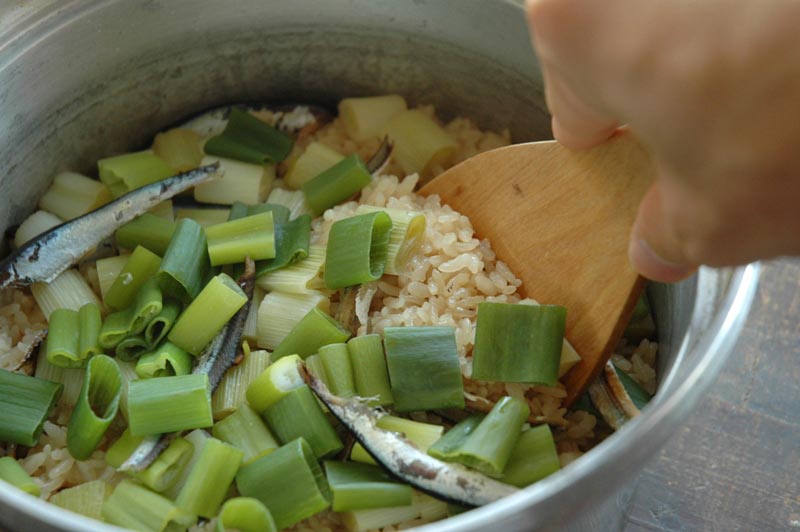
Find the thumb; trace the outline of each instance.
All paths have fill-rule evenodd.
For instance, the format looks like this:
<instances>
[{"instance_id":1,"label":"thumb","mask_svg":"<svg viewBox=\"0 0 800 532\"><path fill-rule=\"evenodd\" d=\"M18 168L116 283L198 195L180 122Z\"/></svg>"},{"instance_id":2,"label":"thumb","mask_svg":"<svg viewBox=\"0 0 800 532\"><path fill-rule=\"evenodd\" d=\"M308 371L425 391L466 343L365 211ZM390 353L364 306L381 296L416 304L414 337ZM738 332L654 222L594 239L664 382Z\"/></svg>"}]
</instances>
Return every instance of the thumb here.
<instances>
[{"instance_id":1,"label":"thumb","mask_svg":"<svg viewBox=\"0 0 800 532\"><path fill-rule=\"evenodd\" d=\"M651 185L640 205L632 230L629 245L629 259L635 269L645 277L659 282L677 282L693 274L698 266L686 259L683 252L684 246L677 234L676 229L665 207L662 185L663 181L657 181Z\"/></svg>"}]
</instances>

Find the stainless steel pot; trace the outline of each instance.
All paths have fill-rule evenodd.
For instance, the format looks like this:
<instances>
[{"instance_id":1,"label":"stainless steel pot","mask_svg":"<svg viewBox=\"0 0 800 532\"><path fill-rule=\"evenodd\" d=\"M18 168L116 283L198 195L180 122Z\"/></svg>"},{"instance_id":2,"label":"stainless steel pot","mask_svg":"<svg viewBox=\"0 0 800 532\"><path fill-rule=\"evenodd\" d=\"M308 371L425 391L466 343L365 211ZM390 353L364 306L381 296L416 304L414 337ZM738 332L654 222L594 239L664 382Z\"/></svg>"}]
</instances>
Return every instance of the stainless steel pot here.
<instances>
[{"instance_id":1,"label":"stainless steel pot","mask_svg":"<svg viewBox=\"0 0 800 532\"><path fill-rule=\"evenodd\" d=\"M66 169L89 171L99 157L142 146L157 130L191 114L222 103L277 100L331 103L344 96L397 92L415 102L434 103L445 116L470 115L484 128L510 128L516 141L547 138L550 132L540 77L519 2L497 0L207 0L27 0L0 9L0 231L18 222L31 211L55 171ZM691 412L716 377L740 331L755 292L759 268L753 265L743 268L718 270L702 269L697 276L679 285L651 287L661 340L659 393L644 413L576 463L506 500L422 528L429 531L498 530L619 530L636 474ZM117 530L44 503L10 488L0 488L0 526L18 530Z\"/></svg>"}]
</instances>

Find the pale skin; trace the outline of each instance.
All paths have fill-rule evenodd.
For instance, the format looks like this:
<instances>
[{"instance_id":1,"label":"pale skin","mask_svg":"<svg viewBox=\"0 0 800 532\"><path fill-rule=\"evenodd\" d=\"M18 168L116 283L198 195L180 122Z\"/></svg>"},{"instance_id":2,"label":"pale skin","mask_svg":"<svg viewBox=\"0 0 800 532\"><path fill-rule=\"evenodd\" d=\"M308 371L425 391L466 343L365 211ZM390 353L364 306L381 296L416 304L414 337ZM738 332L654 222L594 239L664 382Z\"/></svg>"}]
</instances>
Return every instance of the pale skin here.
<instances>
[{"instance_id":1,"label":"pale skin","mask_svg":"<svg viewBox=\"0 0 800 532\"><path fill-rule=\"evenodd\" d=\"M528 0L526 5L534 44L544 72L547 102L553 117L553 133L569 149L583 149L603 143L622 125L629 127L654 156L659 176L642 201L631 236L629 254L634 267L648 278L672 283L691 275L699 265L728 266L784 255L800 255L800 56L798 52L800 1L785 0Z\"/></svg>"}]
</instances>

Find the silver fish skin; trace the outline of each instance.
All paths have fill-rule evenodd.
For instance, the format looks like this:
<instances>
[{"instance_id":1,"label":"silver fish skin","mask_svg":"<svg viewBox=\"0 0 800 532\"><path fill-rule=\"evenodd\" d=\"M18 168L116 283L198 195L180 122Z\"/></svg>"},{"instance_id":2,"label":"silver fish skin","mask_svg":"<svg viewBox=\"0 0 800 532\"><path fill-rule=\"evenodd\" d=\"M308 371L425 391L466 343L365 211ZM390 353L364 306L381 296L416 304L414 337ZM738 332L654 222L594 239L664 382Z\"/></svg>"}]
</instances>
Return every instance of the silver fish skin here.
<instances>
[{"instance_id":1,"label":"silver fish skin","mask_svg":"<svg viewBox=\"0 0 800 532\"><path fill-rule=\"evenodd\" d=\"M238 282L247 297L247 301L228 323L204 350L196 364L193 373L198 374L206 373L209 377L210 394L214 393L226 371L232 366L238 351L242 334L252 300L255 283L255 263L248 258L245 264L245 270ZM158 457L180 433L176 432L165 434L147 436L121 466L118 470L137 472L146 468L155 461Z\"/></svg>"},{"instance_id":2,"label":"silver fish skin","mask_svg":"<svg viewBox=\"0 0 800 532\"><path fill-rule=\"evenodd\" d=\"M358 398L344 399L331 394L323 382L311 375L302 362L298 364L301 375L319 398L330 410L353 434L369 453L393 475L419 489L443 499L470 506L482 506L518 492L518 488L502 483L457 464L446 463L436 459L419 450L402 435L376 427L376 422L381 416L377 411Z\"/></svg>"},{"instance_id":3,"label":"silver fish skin","mask_svg":"<svg viewBox=\"0 0 800 532\"><path fill-rule=\"evenodd\" d=\"M50 282L80 259L121 226L147 211L158 203L208 179L217 173L219 163L213 163L139 188L85 215L55 227L25 244L0 263L0 288L27 286L35 282Z\"/></svg>"},{"instance_id":4,"label":"silver fish skin","mask_svg":"<svg viewBox=\"0 0 800 532\"><path fill-rule=\"evenodd\" d=\"M379 147L366 164L367 169L371 175L376 176L384 169L388 163L394 147L392 142L389 139L386 135Z\"/></svg>"}]
</instances>

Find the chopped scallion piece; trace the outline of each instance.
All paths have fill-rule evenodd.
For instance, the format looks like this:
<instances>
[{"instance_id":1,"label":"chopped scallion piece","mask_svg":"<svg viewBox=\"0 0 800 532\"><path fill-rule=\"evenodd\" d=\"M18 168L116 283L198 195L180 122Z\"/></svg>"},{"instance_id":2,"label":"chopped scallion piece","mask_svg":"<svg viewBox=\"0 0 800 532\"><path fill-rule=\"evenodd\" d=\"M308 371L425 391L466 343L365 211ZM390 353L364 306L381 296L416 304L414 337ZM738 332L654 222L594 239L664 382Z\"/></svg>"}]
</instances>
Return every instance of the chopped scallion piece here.
<instances>
[{"instance_id":1,"label":"chopped scallion piece","mask_svg":"<svg viewBox=\"0 0 800 532\"><path fill-rule=\"evenodd\" d=\"M423 212L388 208L381 208L368 205L359 205L356 211L358 215L372 212L383 211L391 218L392 226L389 240L387 246L387 256L385 270L385 274L396 275L404 272L409 261L418 251L424 237L426 225L426 218Z\"/></svg>"},{"instance_id":2,"label":"chopped scallion piece","mask_svg":"<svg viewBox=\"0 0 800 532\"><path fill-rule=\"evenodd\" d=\"M297 364L300 360L299 355L289 355L278 360L268 367L248 385L246 395L247 401L257 412L262 413L268 408L286 396L291 391L303 385L304 381L298 370Z\"/></svg>"},{"instance_id":3,"label":"chopped scallion piece","mask_svg":"<svg viewBox=\"0 0 800 532\"><path fill-rule=\"evenodd\" d=\"M79 338L79 346L78 351L79 355L83 360L87 360L93 356L102 352L102 348L99 344L99 334L102 324L102 318L98 305L93 303L88 303L82 307L78 312L78 320L80 329Z\"/></svg>"},{"instance_id":4,"label":"chopped scallion piece","mask_svg":"<svg viewBox=\"0 0 800 532\"><path fill-rule=\"evenodd\" d=\"M182 308L179 302L167 299L163 303L162 310L147 325L144 332L144 336L145 340L150 347L156 346L164 339L171 329L175 321L180 314Z\"/></svg>"},{"instance_id":5,"label":"chopped scallion piece","mask_svg":"<svg viewBox=\"0 0 800 532\"><path fill-rule=\"evenodd\" d=\"M271 356L273 360L292 354L298 354L302 359L315 353L323 346L328 344L345 342L350 337L350 333L344 327L318 308L312 308L297 324L275 349Z\"/></svg>"},{"instance_id":6,"label":"chopped scallion piece","mask_svg":"<svg viewBox=\"0 0 800 532\"><path fill-rule=\"evenodd\" d=\"M168 341L164 341L153 350L141 355L136 364L136 373L141 378L188 375L192 371L193 357L184 350Z\"/></svg>"},{"instance_id":7,"label":"chopped scallion piece","mask_svg":"<svg viewBox=\"0 0 800 532\"><path fill-rule=\"evenodd\" d=\"M141 246L160 256L164 255L168 247L177 225L173 222L162 218L151 213L145 213L116 230L115 237L117 244L120 248L132 249Z\"/></svg>"},{"instance_id":8,"label":"chopped scallion piece","mask_svg":"<svg viewBox=\"0 0 800 532\"><path fill-rule=\"evenodd\" d=\"M113 198L117 198L133 190L169 177L174 173L171 167L151 151L147 150L139 152L125 154L99 160L98 164L99 180L107 185Z\"/></svg>"},{"instance_id":9,"label":"chopped scallion piece","mask_svg":"<svg viewBox=\"0 0 800 532\"><path fill-rule=\"evenodd\" d=\"M331 392L335 395L345 398L353 397L356 393L355 385L353 375L353 371L346 343L335 343L322 346L319 348L318 355L324 367L327 378L326 382Z\"/></svg>"},{"instance_id":10,"label":"chopped scallion piece","mask_svg":"<svg viewBox=\"0 0 800 532\"><path fill-rule=\"evenodd\" d=\"M222 273L212 278L195 299L191 302L178 319L168 335L168 340L193 355L198 355L247 301L247 297L239 285L226 274Z\"/></svg>"},{"instance_id":11,"label":"chopped scallion piece","mask_svg":"<svg viewBox=\"0 0 800 532\"><path fill-rule=\"evenodd\" d=\"M369 403L370 406L385 406L393 403L393 399L386 362L380 335L376 334L371 334L353 338L346 342L352 367L356 390L359 396L367 398L372 398Z\"/></svg>"},{"instance_id":12,"label":"chopped scallion piece","mask_svg":"<svg viewBox=\"0 0 800 532\"><path fill-rule=\"evenodd\" d=\"M17 460L9 456L0 457L0 479L25 492L35 497L39 497L41 493L40 487L34 480L17 461Z\"/></svg>"},{"instance_id":13,"label":"chopped scallion piece","mask_svg":"<svg viewBox=\"0 0 800 532\"><path fill-rule=\"evenodd\" d=\"M444 431L444 427L435 424L425 423L389 415L384 415L377 422L377 426L382 429L402 434L419 450L425 452L436 442L440 440ZM350 460L368 464L376 464L371 455L357 442L353 448L350 455Z\"/></svg>"},{"instance_id":14,"label":"chopped scallion piece","mask_svg":"<svg viewBox=\"0 0 800 532\"><path fill-rule=\"evenodd\" d=\"M216 532L225 532L231 530L236 530L242 532L277 532L277 527L270 511L257 499L250 497L236 497L226 501L223 505L217 521Z\"/></svg>"},{"instance_id":15,"label":"chopped scallion piece","mask_svg":"<svg viewBox=\"0 0 800 532\"><path fill-rule=\"evenodd\" d=\"M421 516L418 508L413 505L350 511L342 513L342 518L346 526L348 531L357 532L366 532L370 530L382 529L388 526L415 520Z\"/></svg>"},{"instance_id":16,"label":"chopped scallion piece","mask_svg":"<svg viewBox=\"0 0 800 532\"><path fill-rule=\"evenodd\" d=\"M129 336L120 341L115 348L115 355L116 359L125 362L132 362L136 361L149 350L149 344L142 335L132 335L134 336Z\"/></svg>"},{"instance_id":17,"label":"chopped scallion piece","mask_svg":"<svg viewBox=\"0 0 800 532\"><path fill-rule=\"evenodd\" d=\"M82 275L74 269L70 269L63 272L50 283L32 283L31 292L43 313L48 320L53 311L57 309L67 309L77 311L86 304L94 303L100 306L100 302L90 286Z\"/></svg>"},{"instance_id":18,"label":"chopped scallion piece","mask_svg":"<svg viewBox=\"0 0 800 532\"><path fill-rule=\"evenodd\" d=\"M257 277L257 285L266 290L297 294L303 294L323 287L325 283L319 282L320 272L325 261L326 247L319 245L309 245L307 257L293 262L282 268L265 273Z\"/></svg>"},{"instance_id":19,"label":"chopped scallion piece","mask_svg":"<svg viewBox=\"0 0 800 532\"><path fill-rule=\"evenodd\" d=\"M203 517L210 518L216 515L232 483L242 461L243 452L236 448L215 438L209 438L204 443L200 455L176 499L176 503L178 507L190 513Z\"/></svg>"},{"instance_id":20,"label":"chopped scallion piece","mask_svg":"<svg viewBox=\"0 0 800 532\"><path fill-rule=\"evenodd\" d=\"M202 203L228 205L238 202L261 202L265 200L271 188L276 176L276 169L274 164L263 165L237 161L232 159L212 156L202 158L201 165L218 163L220 178L206 181L195 186L194 191L195 200Z\"/></svg>"},{"instance_id":21,"label":"chopped scallion piece","mask_svg":"<svg viewBox=\"0 0 800 532\"><path fill-rule=\"evenodd\" d=\"M137 246L113 283L106 294L104 301L109 307L115 310L121 310L129 306L144 283L157 272L161 261L160 257L142 246Z\"/></svg>"},{"instance_id":22,"label":"chopped scallion piece","mask_svg":"<svg viewBox=\"0 0 800 532\"><path fill-rule=\"evenodd\" d=\"M315 216L321 215L325 210L342 202L359 191L371 182L371 177L367 167L358 155L354 154L347 157L327 170L302 185L302 191Z\"/></svg>"},{"instance_id":23,"label":"chopped scallion piece","mask_svg":"<svg viewBox=\"0 0 800 532\"><path fill-rule=\"evenodd\" d=\"M188 442L192 445L193 451L189 461L179 474L176 483L171 487L166 490L165 495L172 500L176 499L193 469L200 457L202 450L207 439L211 438L210 434L205 430L197 429L188 433L184 438Z\"/></svg>"},{"instance_id":24,"label":"chopped scallion piece","mask_svg":"<svg viewBox=\"0 0 800 532\"><path fill-rule=\"evenodd\" d=\"M242 466L236 476L237 487L242 495L256 498L262 502L272 513L278 529L283 529L326 509L330 506L330 491L322 471L310 446L301 437L288 443L271 453L249 464Z\"/></svg>"},{"instance_id":25,"label":"chopped scallion piece","mask_svg":"<svg viewBox=\"0 0 800 532\"><path fill-rule=\"evenodd\" d=\"M400 112L406 111L407 107L404 97L397 95L382 95L369 97L347 98L340 101L338 106L339 116L346 133L356 140L361 141L380 136L383 131L388 120Z\"/></svg>"},{"instance_id":26,"label":"chopped scallion piece","mask_svg":"<svg viewBox=\"0 0 800 532\"><path fill-rule=\"evenodd\" d=\"M98 520L102 520L102 506L110 494L112 489L110 485L104 480L93 480L70 488L64 489L50 496L49 502L67 510Z\"/></svg>"},{"instance_id":27,"label":"chopped scallion piece","mask_svg":"<svg viewBox=\"0 0 800 532\"><path fill-rule=\"evenodd\" d=\"M215 419L220 419L232 413L246 401L246 395L248 387L270 364L270 355L267 351L259 350L248 353L239 365L234 366L227 371L212 398L212 408Z\"/></svg>"},{"instance_id":28,"label":"chopped scallion piece","mask_svg":"<svg viewBox=\"0 0 800 532\"><path fill-rule=\"evenodd\" d=\"M208 244L208 251L212 266L244 262L245 256L255 260L269 259L275 257L276 244L272 212L265 212L232 220L205 228Z\"/></svg>"},{"instance_id":29,"label":"chopped scallion piece","mask_svg":"<svg viewBox=\"0 0 800 532\"><path fill-rule=\"evenodd\" d=\"M257 413L248 404L242 404L237 411L214 425L212 432L213 436L234 446L244 452L243 464L247 464L273 451L279 447L277 442Z\"/></svg>"},{"instance_id":30,"label":"chopped scallion piece","mask_svg":"<svg viewBox=\"0 0 800 532\"><path fill-rule=\"evenodd\" d=\"M202 226L191 220L185 219L179 222L165 252L157 275L162 289L166 294L182 301L187 302L197 297L203 285L209 266L206 237Z\"/></svg>"},{"instance_id":31,"label":"chopped scallion piece","mask_svg":"<svg viewBox=\"0 0 800 532\"><path fill-rule=\"evenodd\" d=\"M17 248L22 247L26 242L65 222L50 212L40 210L33 213L20 224L14 236L14 246Z\"/></svg>"},{"instance_id":32,"label":"chopped scallion piece","mask_svg":"<svg viewBox=\"0 0 800 532\"><path fill-rule=\"evenodd\" d=\"M0 441L15 443L27 446L35 445L42 431L44 422L52 411L62 391L62 385L37 378L0 369Z\"/></svg>"},{"instance_id":33,"label":"chopped scallion piece","mask_svg":"<svg viewBox=\"0 0 800 532\"><path fill-rule=\"evenodd\" d=\"M287 443L301 436L306 441L318 458L329 456L343 449L343 444L330 422L322 410L314 394L308 386L304 384L286 393L284 397L264 410L262 414L275 435L281 443Z\"/></svg>"},{"instance_id":34,"label":"chopped scallion piece","mask_svg":"<svg viewBox=\"0 0 800 532\"><path fill-rule=\"evenodd\" d=\"M557 381L564 336L566 308L553 305L530 305L483 302L479 304L473 358L473 379L488 381L517 382L554 385Z\"/></svg>"},{"instance_id":35,"label":"chopped scallion piece","mask_svg":"<svg viewBox=\"0 0 800 532\"><path fill-rule=\"evenodd\" d=\"M96 180L74 172L63 172L56 175L51 185L39 201L39 207L45 211L50 212L64 220L71 220L98 208L112 200L111 193L106 185Z\"/></svg>"},{"instance_id":36,"label":"chopped scallion piece","mask_svg":"<svg viewBox=\"0 0 800 532\"><path fill-rule=\"evenodd\" d=\"M320 380L330 389L328 382L328 378L326 373L325 368L318 354L310 356L306 358L304 362L306 367L311 374L315 377Z\"/></svg>"},{"instance_id":37,"label":"chopped scallion piece","mask_svg":"<svg viewBox=\"0 0 800 532\"><path fill-rule=\"evenodd\" d=\"M191 170L200 166L203 157L202 144L202 138L196 131L186 128L175 128L155 135L153 146L153 153L165 161L176 173Z\"/></svg>"},{"instance_id":38,"label":"chopped scallion piece","mask_svg":"<svg viewBox=\"0 0 800 532\"><path fill-rule=\"evenodd\" d=\"M67 433L67 446L70 453L76 460L85 460L89 458L97 447L106 431L116 415L118 410L120 397L122 392L122 376L116 362L108 356L100 354L91 358L87 364L86 375L78 402L70 417Z\"/></svg>"},{"instance_id":39,"label":"chopped scallion piece","mask_svg":"<svg viewBox=\"0 0 800 532\"><path fill-rule=\"evenodd\" d=\"M325 471L332 495L332 510L337 512L364 509L400 506L406 506L412 504L413 490L411 486L394 481L378 467L370 465L351 462L342 462L324 461Z\"/></svg>"},{"instance_id":40,"label":"chopped scallion piece","mask_svg":"<svg viewBox=\"0 0 800 532\"><path fill-rule=\"evenodd\" d=\"M454 332L451 327L440 327L386 327L384 333L387 363L396 410L402 412L443 408L464 408L463 385Z\"/></svg>"},{"instance_id":41,"label":"chopped scallion piece","mask_svg":"<svg viewBox=\"0 0 800 532\"><path fill-rule=\"evenodd\" d=\"M125 528L141 531L170 531L185 530L196 522L195 516L180 509L171 501L163 496L153 492L144 487L124 479L114 490L110 497L104 503L102 509L102 516L107 522Z\"/></svg>"},{"instance_id":42,"label":"chopped scallion piece","mask_svg":"<svg viewBox=\"0 0 800 532\"><path fill-rule=\"evenodd\" d=\"M460 448L469 436L481 422L485 418L485 414L475 413L464 419L457 424L446 433L441 438L431 445L427 452L431 456L438 459L446 461L452 461Z\"/></svg>"},{"instance_id":43,"label":"chopped scallion piece","mask_svg":"<svg viewBox=\"0 0 800 532\"><path fill-rule=\"evenodd\" d=\"M232 108L229 115L228 122L222 134L213 137L206 142L204 148L206 153L234 159L255 164L277 163L285 159L291 150L293 143L291 138L245 111L236 108Z\"/></svg>"},{"instance_id":44,"label":"chopped scallion piece","mask_svg":"<svg viewBox=\"0 0 800 532\"><path fill-rule=\"evenodd\" d=\"M331 228L327 248L324 275L325 285L332 290L374 281L383 275L387 256L387 249L392 225L391 218L382 210L336 221Z\"/></svg>"},{"instance_id":45,"label":"chopped scallion piece","mask_svg":"<svg viewBox=\"0 0 800 532\"><path fill-rule=\"evenodd\" d=\"M119 273L127 262L130 255L128 254L119 255L100 259L95 262L100 287L101 299L105 300L106 294L114 282L118 278Z\"/></svg>"},{"instance_id":46,"label":"chopped scallion piece","mask_svg":"<svg viewBox=\"0 0 800 532\"><path fill-rule=\"evenodd\" d=\"M61 408L67 410L71 410L77 402L82 386L85 374L84 368L64 368L50 364L46 355L46 346L42 346L39 351L36 361L36 365L34 375L37 379L59 384L63 386L63 390L56 404Z\"/></svg>"},{"instance_id":47,"label":"chopped scallion piece","mask_svg":"<svg viewBox=\"0 0 800 532\"><path fill-rule=\"evenodd\" d=\"M78 312L67 309L56 309L50 316L48 327L48 335L45 342L45 346L48 360L52 365L68 368L78 368L86 364L79 351L80 331Z\"/></svg>"},{"instance_id":48,"label":"chopped scallion piece","mask_svg":"<svg viewBox=\"0 0 800 532\"><path fill-rule=\"evenodd\" d=\"M521 433L517 442L512 451L504 470L502 481L509 484L522 488L543 478L560 469L560 463L555 443L549 426L545 424L530 429Z\"/></svg>"},{"instance_id":49,"label":"chopped scallion piece","mask_svg":"<svg viewBox=\"0 0 800 532\"><path fill-rule=\"evenodd\" d=\"M188 375L131 381L129 384L128 399L129 426L134 436L157 434L189 429L210 427L213 423L210 404L208 374L197 373Z\"/></svg>"},{"instance_id":50,"label":"chopped scallion piece","mask_svg":"<svg viewBox=\"0 0 800 532\"><path fill-rule=\"evenodd\" d=\"M345 157L332 149L319 142L315 141L310 143L302 154L291 165L284 178L286 185L293 189L298 189L307 182L341 161Z\"/></svg>"},{"instance_id":51,"label":"chopped scallion piece","mask_svg":"<svg viewBox=\"0 0 800 532\"><path fill-rule=\"evenodd\" d=\"M175 214L176 222L185 219L189 219L195 222L204 228L227 221L230 211L226 208L204 207L198 208L179 208L175 210Z\"/></svg>"},{"instance_id":52,"label":"chopped scallion piece","mask_svg":"<svg viewBox=\"0 0 800 532\"><path fill-rule=\"evenodd\" d=\"M168 199L162 201L147 211L149 213L153 214L170 222L174 222L175 218L174 216L173 203L172 199Z\"/></svg>"},{"instance_id":53,"label":"chopped scallion piece","mask_svg":"<svg viewBox=\"0 0 800 532\"><path fill-rule=\"evenodd\" d=\"M286 206L290 211L290 219L293 219L304 214L313 215L313 212L307 202L304 195L301 190L294 191L278 188L274 188L270 193L266 201L271 204L278 204Z\"/></svg>"},{"instance_id":54,"label":"chopped scallion piece","mask_svg":"<svg viewBox=\"0 0 800 532\"><path fill-rule=\"evenodd\" d=\"M162 493L171 487L175 485L181 473L188 463L194 451L194 446L185 439L181 437L177 437L171 441L168 447L144 470L136 474L136 478L140 480L148 487L157 492Z\"/></svg>"},{"instance_id":55,"label":"chopped scallion piece","mask_svg":"<svg viewBox=\"0 0 800 532\"><path fill-rule=\"evenodd\" d=\"M620 369L615 364L613 365L618 377L630 399L639 410L643 409L647 405L651 399L650 394L645 390L631 377L625 372Z\"/></svg>"},{"instance_id":56,"label":"chopped scallion piece","mask_svg":"<svg viewBox=\"0 0 800 532\"><path fill-rule=\"evenodd\" d=\"M130 428L126 428L120 436L108 449L105 454L105 460L107 464L115 468L119 468L131 455L137 448L145 438L144 436L133 436L130 431Z\"/></svg>"},{"instance_id":57,"label":"chopped scallion piece","mask_svg":"<svg viewBox=\"0 0 800 532\"><path fill-rule=\"evenodd\" d=\"M418 173L427 175L431 169L448 161L457 148L457 143L435 120L417 108L396 113L386 124L384 130L393 144L394 148L392 157L401 167L406 174Z\"/></svg>"}]
</instances>

